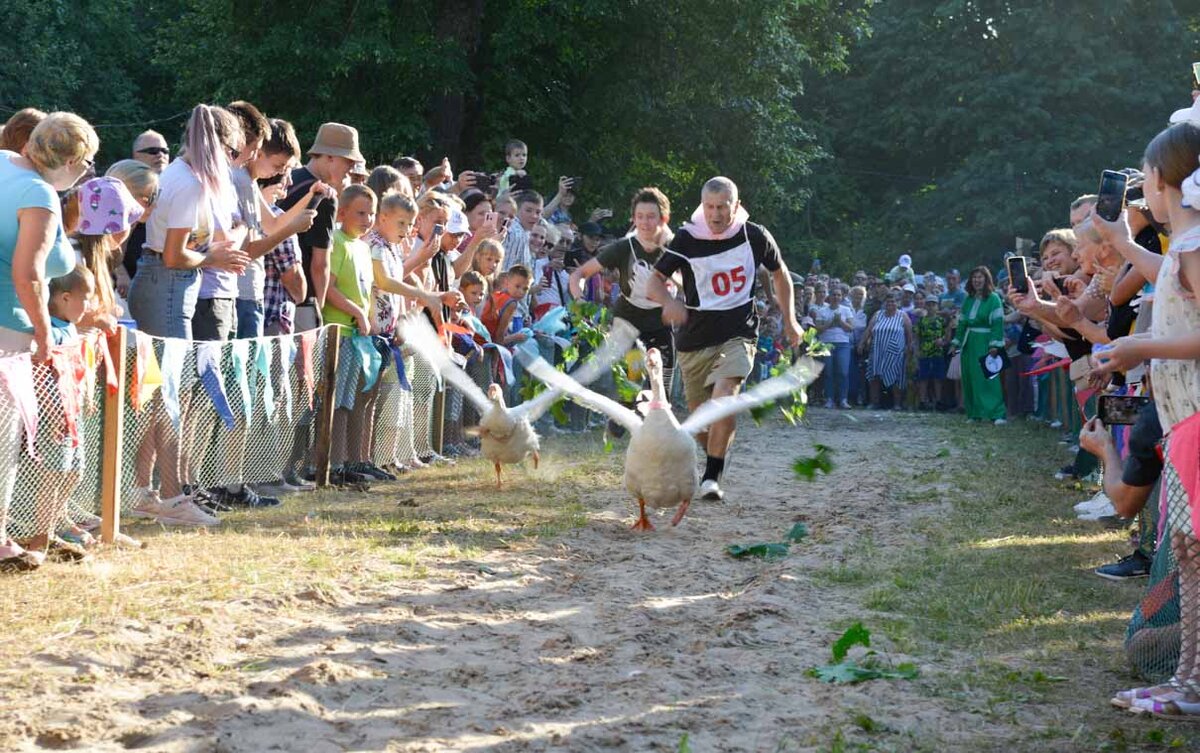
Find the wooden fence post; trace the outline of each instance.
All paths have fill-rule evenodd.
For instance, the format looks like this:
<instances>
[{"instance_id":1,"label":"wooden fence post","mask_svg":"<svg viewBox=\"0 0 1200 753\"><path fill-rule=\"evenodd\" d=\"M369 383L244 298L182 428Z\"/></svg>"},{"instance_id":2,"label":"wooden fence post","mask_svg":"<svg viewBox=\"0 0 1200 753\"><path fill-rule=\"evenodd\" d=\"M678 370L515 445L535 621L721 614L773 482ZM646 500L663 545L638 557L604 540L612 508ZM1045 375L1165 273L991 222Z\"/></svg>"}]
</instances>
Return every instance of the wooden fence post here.
<instances>
[{"instance_id":1,"label":"wooden fence post","mask_svg":"<svg viewBox=\"0 0 1200 753\"><path fill-rule=\"evenodd\" d=\"M116 332L107 338L108 352L105 356L111 359L111 363L116 375L117 387L115 394L106 388L104 394L104 414L103 425L100 492L101 496L101 541L112 545L120 531L121 495L121 479L123 452L124 418L124 406L126 387L126 350L128 339L128 330L124 327L119 327Z\"/></svg>"},{"instance_id":2,"label":"wooden fence post","mask_svg":"<svg viewBox=\"0 0 1200 753\"><path fill-rule=\"evenodd\" d=\"M443 380L441 388L434 392L430 425L430 445L432 450L439 455L443 452L446 386Z\"/></svg>"},{"instance_id":3,"label":"wooden fence post","mask_svg":"<svg viewBox=\"0 0 1200 753\"><path fill-rule=\"evenodd\" d=\"M315 441L313 456L315 469L315 483L321 487L329 486L332 427L336 397L336 390L341 334L341 327L335 326L328 329L325 363L320 409L316 418Z\"/></svg>"}]
</instances>

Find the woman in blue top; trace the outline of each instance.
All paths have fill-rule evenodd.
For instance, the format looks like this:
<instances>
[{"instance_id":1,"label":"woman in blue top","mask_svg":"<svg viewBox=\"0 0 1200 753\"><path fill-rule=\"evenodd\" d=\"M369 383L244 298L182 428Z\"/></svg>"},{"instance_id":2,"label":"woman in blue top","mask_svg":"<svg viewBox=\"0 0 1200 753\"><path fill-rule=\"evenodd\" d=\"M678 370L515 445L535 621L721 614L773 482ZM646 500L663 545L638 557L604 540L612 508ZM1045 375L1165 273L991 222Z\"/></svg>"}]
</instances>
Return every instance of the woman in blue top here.
<instances>
[{"instance_id":1,"label":"woman in blue top","mask_svg":"<svg viewBox=\"0 0 1200 753\"><path fill-rule=\"evenodd\" d=\"M34 361L47 361L51 344L51 323L48 308L48 279L67 274L76 265L76 256L66 237L57 192L69 189L91 168L100 140L88 122L71 113L52 113L34 129L22 154L0 150L0 353L15 354L32 352ZM0 411L0 569L33 569L42 563L43 555L26 552L6 535L8 512L20 458L21 423L10 399L7 410Z\"/></svg>"}]
</instances>

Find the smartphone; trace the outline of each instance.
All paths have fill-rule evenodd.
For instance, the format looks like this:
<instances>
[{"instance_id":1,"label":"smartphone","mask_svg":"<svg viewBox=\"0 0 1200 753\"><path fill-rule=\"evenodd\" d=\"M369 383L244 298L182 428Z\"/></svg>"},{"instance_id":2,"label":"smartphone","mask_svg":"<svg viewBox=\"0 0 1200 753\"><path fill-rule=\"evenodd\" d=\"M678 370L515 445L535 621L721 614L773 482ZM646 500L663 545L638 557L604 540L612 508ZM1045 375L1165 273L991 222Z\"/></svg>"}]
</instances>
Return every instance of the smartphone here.
<instances>
[{"instance_id":1,"label":"smartphone","mask_svg":"<svg viewBox=\"0 0 1200 753\"><path fill-rule=\"evenodd\" d=\"M503 232L509 227L512 217L506 217L500 225L499 230Z\"/></svg>"},{"instance_id":2,"label":"smartphone","mask_svg":"<svg viewBox=\"0 0 1200 753\"><path fill-rule=\"evenodd\" d=\"M1151 402L1151 398L1142 396L1129 396L1103 395L1099 397L1097 417L1107 426L1116 425L1131 425L1135 423L1142 409Z\"/></svg>"},{"instance_id":3,"label":"smartphone","mask_svg":"<svg viewBox=\"0 0 1200 753\"><path fill-rule=\"evenodd\" d=\"M435 236L439 236L443 234L445 230L445 225L438 223L433 226L432 233Z\"/></svg>"},{"instance_id":4,"label":"smartphone","mask_svg":"<svg viewBox=\"0 0 1200 753\"><path fill-rule=\"evenodd\" d=\"M485 214L483 223L486 227L495 228L497 227L497 213L490 211Z\"/></svg>"},{"instance_id":5,"label":"smartphone","mask_svg":"<svg viewBox=\"0 0 1200 753\"><path fill-rule=\"evenodd\" d=\"M571 180L571 184L572 188L578 188L581 183L583 179L582 177L573 177Z\"/></svg>"},{"instance_id":6,"label":"smartphone","mask_svg":"<svg viewBox=\"0 0 1200 753\"><path fill-rule=\"evenodd\" d=\"M1200 62L1192 63L1192 76L1193 90L1200 90Z\"/></svg>"},{"instance_id":7,"label":"smartphone","mask_svg":"<svg viewBox=\"0 0 1200 753\"><path fill-rule=\"evenodd\" d=\"M1125 205L1125 194L1127 182L1127 178L1125 174L1109 170L1104 170L1102 176L1098 193L1098 198L1094 212L1105 220L1112 222L1117 220Z\"/></svg>"},{"instance_id":8,"label":"smartphone","mask_svg":"<svg viewBox=\"0 0 1200 753\"><path fill-rule=\"evenodd\" d=\"M1025 295L1029 294L1028 276L1027 257L1023 256L1011 256L1006 261L1008 274L1010 285L1020 294Z\"/></svg>"},{"instance_id":9,"label":"smartphone","mask_svg":"<svg viewBox=\"0 0 1200 753\"><path fill-rule=\"evenodd\" d=\"M326 198L324 194L315 194L310 200L307 205L306 209L314 209Z\"/></svg>"}]
</instances>

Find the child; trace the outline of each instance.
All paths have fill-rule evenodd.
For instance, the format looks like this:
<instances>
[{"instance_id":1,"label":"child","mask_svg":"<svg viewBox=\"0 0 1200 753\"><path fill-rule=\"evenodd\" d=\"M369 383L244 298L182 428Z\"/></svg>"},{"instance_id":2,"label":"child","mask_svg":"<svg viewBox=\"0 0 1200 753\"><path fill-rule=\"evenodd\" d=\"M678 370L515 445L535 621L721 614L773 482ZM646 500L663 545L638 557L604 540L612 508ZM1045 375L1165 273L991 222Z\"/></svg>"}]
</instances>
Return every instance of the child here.
<instances>
[{"instance_id":1,"label":"child","mask_svg":"<svg viewBox=\"0 0 1200 753\"><path fill-rule=\"evenodd\" d=\"M534 318L539 319L547 312L557 306L564 306L570 303L571 299L569 292L569 276L565 270L565 262L566 248L561 244L557 244L550 249L546 263L542 266L538 289L535 294Z\"/></svg>"},{"instance_id":2,"label":"child","mask_svg":"<svg viewBox=\"0 0 1200 753\"><path fill-rule=\"evenodd\" d=\"M940 401L940 384L946 373L945 347L947 342L947 321L940 313L939 299L936 295L930 294L924 298L924 310L915 323L918 351L918 369L916 378L919 406L921 410L934 410Z\"/></svg>"},{"instance_id":3,"label":"child","mask_svg":"<svg viewBox=\"0 0 1200 753\"><path fill-rule=\"evenodd\" d=\"M72 522L68 516L68 504L79 483L84 462L84 448L78 436L71 436L66 429L67 418L57 382L46 369L41 371L45 378L38 387L39 411L44 423L37 435L36 443L44 473L39 479L35 509L35 536L24 544L29 551L42 551L75 561L86 559L95 541L87 531ZM67 346L78 341L76 326L88 311L96 294L96 279L88 268L80 264L67 274L50 280L48 309L51 316L51 338L53 346ZM70 524L64 535L80 543L76 544L59 536L57 528L64 523Z\"/></svg>"},{"instance_id":4,"label":"child","mask_svg":"<svg viewBox=\"0 0 1200 753\"><path fill-rule=\"evenodd\" d=\"M498 283L497 276L503 262L504 254L504 246L498 241L490 238L481 242L475 254L473 261L473 270L480 275L489 287L496 288ZM476 310L477 315L480 310Z\"/></svg>"},{"instance_id":5,"label":"child","mask_svg":"<svg viewBox=\"0 0 1200 753\"><path fill-rule=\"evenodd\" d=\"M488 298L481 320L487 328L494 343L507 346L524 342L528 337L523 328L523 322L517 322L517 331L510 332L518 303L524 299L529 290L531 274L529 269L523 265L516 265L506 272L498 290Z\"/></svg>"},{"instance_id":6,"label":"child","mask_svg":"<svg viewBox=\"0 0 1200 753\"><path fill-rule=\"evenodd\" d=\"M366 336L371 334L371 293L374 281L370 247L361 237L373 227L377 198L372 190L363 185L351 185L342 190L337 216L341 228L335 231L328 264L330 280L322 315L326 324L339 324L343 339L338 369L331 447L332 483L342 485L364 479L352 467L364 462L361 439L364 433L365 400L358 399L363 377L360 356L349 335L355 334Z\"/></svg>"},{"instance_id":7,"label":"child","mask_svg":"<svg viewBox=\"0 0 1200 753\"><path fill-rule=\"evenodd\" d=\"M484 301L487 296L488 284L485 275L480 272L472 270L465 273L459 280L459 290L472 315L478 316Z\"/></svg>"},{"instance_id":8,"label":"child","mask_svg":"<svg viewBox=\"0 0 1200 753\"><path fill-rule=\"evenodd\" d=\"M505 144L505 160L507 166L500 176L498 183L498 195L502 195L510 191L517 190L529 187L526 181L527 174L525 170L528 156L528 146L520 140L511 140Z\"/></svg>"}]
</instances>

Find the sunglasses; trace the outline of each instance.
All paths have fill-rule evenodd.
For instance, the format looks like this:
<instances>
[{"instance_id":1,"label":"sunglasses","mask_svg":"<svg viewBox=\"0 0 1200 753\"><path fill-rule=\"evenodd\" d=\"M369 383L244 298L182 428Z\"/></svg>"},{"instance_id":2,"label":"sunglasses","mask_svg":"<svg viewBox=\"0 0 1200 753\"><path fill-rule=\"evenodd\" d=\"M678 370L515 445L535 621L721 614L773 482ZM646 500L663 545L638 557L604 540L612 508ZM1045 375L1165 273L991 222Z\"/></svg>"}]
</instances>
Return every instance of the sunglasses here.
<instances>
[{"instance_id":1,"label":"sunglasses","mask_svg":"<svg viewBox=\"0 0 1200 753\"><path fill-rule=\"evenodd\" d=\"M157 156L160 155L169 155L169 149L162 147L151 147L137 150L137 153Z\"/></svg>"}]
</instances>

